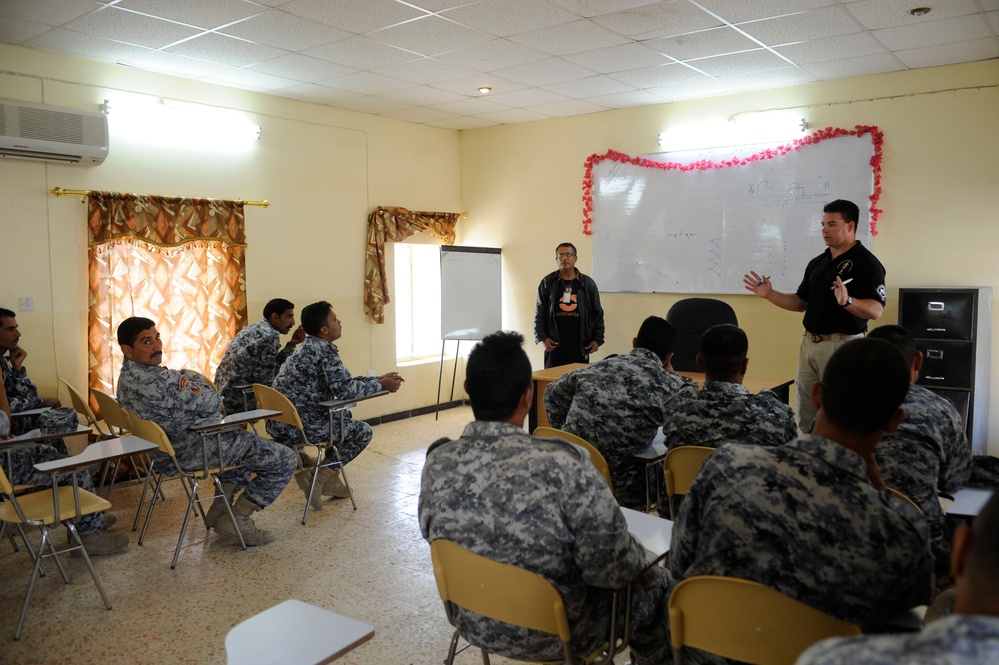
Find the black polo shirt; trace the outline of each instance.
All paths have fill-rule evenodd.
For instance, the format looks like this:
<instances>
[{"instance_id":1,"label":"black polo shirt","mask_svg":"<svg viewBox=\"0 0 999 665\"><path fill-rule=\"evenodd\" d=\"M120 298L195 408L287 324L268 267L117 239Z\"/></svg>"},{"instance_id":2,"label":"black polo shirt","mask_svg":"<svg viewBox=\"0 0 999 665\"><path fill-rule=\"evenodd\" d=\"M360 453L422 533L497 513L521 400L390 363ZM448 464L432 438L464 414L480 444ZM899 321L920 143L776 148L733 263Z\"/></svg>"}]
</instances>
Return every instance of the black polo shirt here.
<instances>
[{"instance_id":1,"label":"black polo shirt","mask_svg":"<svg viewBox=\"0 0 999 665\"><path fill-rule=\"evenodd\" d=\"M839 305L831 288L837 275L844 281L853 279L845 288L853 299L874 299L884 305L886 301L885 270L879 260L859 242L833 260L829 247L820 255L810 261L806 268L803 279L795 294L807 303L803 323L806 331L819 334L841 333L846 334L858 334L867 330L868 319L854 316L844 307Z\"/></svg>"}]
</instances>

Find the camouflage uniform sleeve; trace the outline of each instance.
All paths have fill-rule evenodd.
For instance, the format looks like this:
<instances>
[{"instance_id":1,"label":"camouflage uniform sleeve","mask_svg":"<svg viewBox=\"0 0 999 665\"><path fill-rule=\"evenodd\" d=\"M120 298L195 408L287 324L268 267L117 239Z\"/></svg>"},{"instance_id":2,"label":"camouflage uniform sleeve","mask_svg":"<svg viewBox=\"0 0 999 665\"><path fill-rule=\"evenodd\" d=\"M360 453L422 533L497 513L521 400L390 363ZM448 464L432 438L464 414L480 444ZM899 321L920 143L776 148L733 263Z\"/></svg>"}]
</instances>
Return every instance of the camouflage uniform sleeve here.
<instances>
[{"instance_id":1,"label":"camouflage uniform sleeve","mask_svg":"<svg viewBox=\"0 0 999 665\"><path fill-rule=\"evenodd\" d=\"M683 437L680 426L683 418L682 414L691 398L696 398L698 389L691 385L685 385L667 399L664 406L665 416L663 425L664 439L667 451L684 444Z\"/></svg>"},{"instance_id":2,"label":"camouflage uniform sleeve","mask_svg":"<svg viewBox=\"0 0 999 665\"><path fill-rule=\"evenodd\" d=\"M289 341L278 352L274 357L273 365L270 369L270 381L272 382L280 368L284 363L295 351L295 347Z\"/></svg>"},{"instance_id":3,"label":"camouflage uniform sleeve","mask_svg":"<svg viewBox=\"0 0 999 665\"><path fill-rule=\"evenodd\" d=\"M0 411L0 438L5 437L9 435L9 419L7 413L4 411Z\"/></svg>"},{"instance_id":4,"label":"camouflage uniform sleeve","mask_svg":"<svg viewBox=\"0 0 999 665\"><path fill-rule=\"evenodd\" d=\"M32 409L43 407L43 400L38 394L36 385L27 376L27 372L25 368L16 371L10 366L6 356L2 356L2 370L4 383L10 407L12 413Z\"/></svg>"},{"instance_id":5,"label":"camouflage uniform sleeve","mask_svg":"<svg viewBox=\"0 0 999 665\"><path fill-rule=\"evenodd\" d=\"M945 458L941 462L939 489L945 492L953 492L966 484L970 477L973 462L970 442L968 440L959 414L952 408L947 411L948 418L942 420L940 427L946 434L944 445Z\"/></svg>"},{"instance_id":6,"label":"camouflage uniform sleeve","mask_svg":"<svg viewBox=\"0 0 999 665\"><path fill-rule=\"evenodd\" d=\"M554 382L548 384L544 392L544 406L550 425L557 429L563 429L564 425L576 391L577 372L572 372L561 377Z\"/></svg>"},{"instance_id":7,"label":"camouflage uniform sleeve","mask_svg":"<svg viewBox=\"0 0 999 665\"><path fill-rule=\"evenodd\" d=\"M172 398L179 407L188 413L193 422L197 419L204 419L211 418L221 415L222 403L222 396L207 384L204 376L195 371L184 369L176 372L177 380L170 386L174 395L167 395L168 400Z\"/></svg>"},{"instance_id":8,"label":"camouflage uniform sleeve","mask_svg":"<svg viewBox=\"0 0 999 665\"><path fill-rule=\"evenodd\" d=\"M325 376L329 386L338 399L349 399L369 396L381 390L381 382L375 377L367 377L363 376L353 377L346 368L332 344L328 344L328 352L324 352L321 357L322 372Z\"/></svg>"}]
</instances>

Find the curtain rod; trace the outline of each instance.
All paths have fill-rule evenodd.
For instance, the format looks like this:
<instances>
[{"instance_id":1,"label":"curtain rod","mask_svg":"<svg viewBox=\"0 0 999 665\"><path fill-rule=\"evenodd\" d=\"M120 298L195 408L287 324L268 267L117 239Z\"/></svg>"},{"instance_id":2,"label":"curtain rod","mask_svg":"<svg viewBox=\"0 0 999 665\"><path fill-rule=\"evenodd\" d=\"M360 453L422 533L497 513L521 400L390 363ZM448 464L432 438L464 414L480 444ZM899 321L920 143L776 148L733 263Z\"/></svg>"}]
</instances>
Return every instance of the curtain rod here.
<instances>
[{"instance_id":1,"label":"curtain rod","mask_svg":"<svg viewBox=\"0 0 999 665\"><path fill-rule=\"evenodd\" d=\"M55 187L50 191L53 195L58 197L63 196L79 196L82 198L86 198L91 194L91 190L80 190L66 189L59 187ZM267 208L270 204L268 200L264 200L262 201L241 201L246 206L257 206ZM210 200L219 200L217 199L207 199Z\"/></svg>"}]
</instances>

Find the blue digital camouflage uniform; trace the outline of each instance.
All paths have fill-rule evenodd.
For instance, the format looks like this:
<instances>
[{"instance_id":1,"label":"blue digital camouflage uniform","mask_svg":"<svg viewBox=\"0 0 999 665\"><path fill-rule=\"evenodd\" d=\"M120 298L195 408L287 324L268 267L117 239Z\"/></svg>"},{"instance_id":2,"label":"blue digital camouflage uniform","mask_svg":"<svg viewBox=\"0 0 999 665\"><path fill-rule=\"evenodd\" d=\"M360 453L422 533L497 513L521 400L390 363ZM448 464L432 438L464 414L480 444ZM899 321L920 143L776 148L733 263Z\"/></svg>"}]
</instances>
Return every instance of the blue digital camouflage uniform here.
<instances>
[{"instance_id":1,"label":"blue digital camouflage uniform","mask_svg":"<svg viewBox=\"0 0 999 665\"><path fill-rule=\"evenodd\" d=\"M215 379L216 387L223 397L226 413L233 413L256 409L255 399L252 393L247 394L244 408L244 396L241 390L236 390L235 386L259 383L270 386L283 362L294 352L294 346L289 342L282 348L280 344L280 333L264 318L256 323L245 327L230 342L216 372Z\"/></svg>"},{"instance_id":2,"label":"blue digital camouflage uniform","mask_svg":"<svg viewBox=\"0 0 999 665\"><path fill-rule=\"evenodd\" d=\"M682 377L664 369L656 353L643 348L635 348L629 354L610 357L565 375L548 385L544 395L545 409L551 426L576 434L596 447L607 460L614 486L614 493L619 503L628 507L645 506L646 498L645 480L646 464L633 456L649 446L659 427L663 425L666 403L684 384Z\"/></svg>"},{"instance_id":3,"label":"blue digital camouflage uniform","mask_svg":"<svg viewBox=\"0 0 999 665\"><path fill-rule=\"evenodd\" d=\"M953 615L929 624L922 632L893 635L838 638L822 641L805 652L797 661L797 665L992 665L999 662L999 617L979 615Z\"/></svg>"},{"instance_id":4,"label":"blue digital camouflage uniform","mask_svg":"<svg viewBox=\"0 0 999 665\"><path fill-rule=\"evenodd\" d=\"M310 443L330 442L331 438L329 411L318 403L326 401L370 396L383 389L379 378L363 376L352 377L341 361L336 345L310 334L296 351L281 367L272 386L290 399L297 409ZM345 435L343 444L339 444L340 430L339 416L333 420L332 442L336 444L343 462L347 463L360 454L372 439L372 429L366 422L352 419L349 411L344 422ZM290 445L300 441L301 436L292 426L268 421L267 430L275 440Z\"/></svg>"},{"instance_id":5,"label":"blue digital camouflage uniform","mask_svg":"<svg viewBox=\"0 0 999 665\"><path fill-rule=\"evenodd\" d=\"M207 385L202 374L188 370L174 370L159 366L147 366L125 359L118 380L118 401L142 418L154 421L162 427L173 445L178 462L184 470L202 468L202 434L188 431L189 426L222 417L222 399L220 394ZM274 501L287 484L297 467L297 458L290 449L262 438L245 429L222 433L222 452L225 465L243 465L237 469L223 473L218 477L224 482L231 482L244 489L246 497L260 507L265 507ZM217 447L214 434L207 447L209 465L219 465ZM154 452L156 468L172 469L168 459L163 453Z\"/></svg>"},{"instance_id":6,"label":"blue digital camouflage uniform","mask_svg":"<svg viewBox=\"0 0 999 665\"><path fill-rule=\"evenodd\" d=\"M0 356L0 366L11 413L40 408L44 405L43 399L38 393L36 385L32 380L27 377L27 370L23 367L17 371L13 370L6 354ZM25 433L36 427L37 417L21 417L11 422L11 432L16 435Z\"/></svg>"},{"instance_id":7,"label":"blue digital camouflage uniform","mask_svg":"<svg viewBox=\"0 0 999 665\"><path fill-rule=\"evenodd\" d=\"M458 440L441 439L430 446L422 476L419 515L421 530L428 543L439 538L450 540L479 555L537 573L553 584L561 593L572 630L572 647L578 653L592 651L609 633L611 589L623 587L646 569L645 549L628 533L627 523L601 476L580 448L559 439L532 438L521 428L507 423L478 421L468 424ZM558 659L563 655L558 638L487 619L456 607L457 623L465 637L496 653L519 659ZM669 575L656 565L649 570L647 583L633 593L633 632L631 645L641 664L667 662L669 654L664 599Z\"/></svg>"},{"instance_id":8,"label":"blue digital camouflage uniform","mask_svg":"<svg viewBox=\"0 0 999 665\"><path fill-rule=\"evenodd\" d=\"M931 546L936 562L937 575L948 573L950 565L950 534L946 526L946 518L938 500L938 492L952 493L965 484L970 476L972 464L972 453L960 415L949 401L918 385L912 385L902 406L906 417L895 431L885 433L874 452L883 478L886 484L899 490L919 505L930 527Z\"/></svg>"},{"instance_id":9,"label":"blue digital camouflage uniform","mask_svg":"<svg viewBox=\"0 0 999 665\"><path fill-rule=\"evenodd\" d=\"M928 527L918 510L885 490L875 489L868 480L864 459L844 446L824 438L807 434L779 447L725 444L706 459L678 514L672 537L668 569L677 581L696 575L721 575L756 581L838 618L866 627L879 625L901 611L929 600L933 563L928 544ZM695 664L724 662L699 652L691 652Z\"/></svg>"},{"instance_id":10,"label":"blue digital camouflage uniform","mask_svg":"<svg viewBox=\"0 0 999 665\"><path fill-rule=\"evenodd\" d=\"M768 446L781 445L795 438L797 434L794 411L769 390L753 395L744 385L728 382L706 381L700 390L694 385L686 385L666 404L667 418L664 427L665 443L670 450L682 445L692 445L716 448L727 441Z\"/></svg>"}]
</instances>

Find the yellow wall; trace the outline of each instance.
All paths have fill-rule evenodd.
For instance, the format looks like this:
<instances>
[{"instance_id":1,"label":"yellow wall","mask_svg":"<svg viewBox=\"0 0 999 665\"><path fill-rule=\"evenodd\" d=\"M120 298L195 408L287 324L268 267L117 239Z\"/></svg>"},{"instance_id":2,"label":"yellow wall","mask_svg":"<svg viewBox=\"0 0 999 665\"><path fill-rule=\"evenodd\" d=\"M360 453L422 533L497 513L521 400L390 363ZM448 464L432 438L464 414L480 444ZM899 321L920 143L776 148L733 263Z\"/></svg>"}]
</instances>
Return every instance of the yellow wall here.
<instances>
[{"instance_id":1,"label":"yellow wall","mask_svg":"<svg viewBox=\"0 0 999 665\"><path fill-rule=\"evenodd\" d=\"M992 61L852 79L784 89L462 132L461 143L461 181L463 205L469 214L462 239L469 244L502 246L504 250L504 326L532 337L533 304L540 276L554 269L554 246L565 239L574 242L580 250L579 268L586 273L591 269L592 241L581 233L581 182L585 157L611 148L630 154L658 152L657 135L675 123L725 120L734 113L800 106L812 127L877 125L885 132L882 213L873 249L887 269L889 304L880 323L897 322L897 288L905 286L991 286L999 292L999 263L993 258L999 241L999 61ZM721 297L733 306L750 337L751 372L758 374L794 376L801 315L782 311L753 295ZM607 343L595 357L626 351L640 323L648 314L663 314L682 294L605 294L603 300L607 315ZM992 363L991 412L999 415L999 364ZM990 420L990 454L999 454L999 417ZM542 354L539 347L532 347L532 361L539 368ZM776 285L779 290L794 291L797 282ZM999 342L993 331L993 348Z\"/></svg>"},{"instance_id":2,"label":"yellow wall","mask_svg":"<svg viewBox=\"0 0 999 665\"><path fill-rule=\"evenodd\" d=\"M361 296L367 212L377 205L398 205L417 210L459 211L459 132L429 127L33 51L0 44L0 57L6 73L0 75L0 98L93 110L105 99L122 90L246 111L262 128L261 138L250 153L234 156L159 149L155 151L116 137L113 105L110 123L112 143L108 159L98 168L0 159L0 242L3 248L0 287L0 305L16 310L18 296L34 296L37 310L18 314L29 371L44 395L54 394L60 374L78 386L86 386L87 252L84 206L78 198L55 198L47 192L54 187L224 198L270 199L270 209L247 207L247 286L250 321L258 320L266 300L285 296L300 308L318 299L330 299L344 323L344 335L339 345L346 364L355 374L396 370L392 309L386 325L376 326L364 319ZM366 417L434 404L436 397L437 364L403 367L406 382L399 393L359 407L358 416Z\"/></svg>"}]
</instances>

